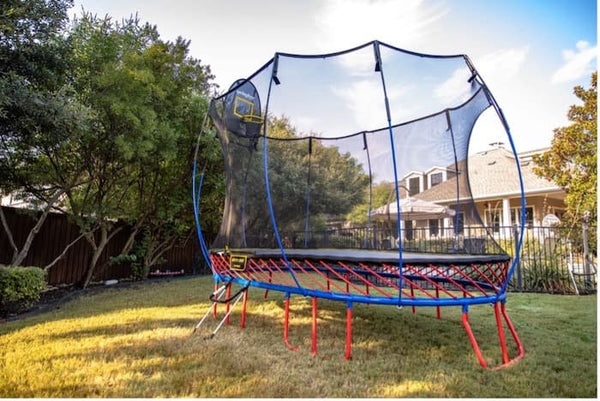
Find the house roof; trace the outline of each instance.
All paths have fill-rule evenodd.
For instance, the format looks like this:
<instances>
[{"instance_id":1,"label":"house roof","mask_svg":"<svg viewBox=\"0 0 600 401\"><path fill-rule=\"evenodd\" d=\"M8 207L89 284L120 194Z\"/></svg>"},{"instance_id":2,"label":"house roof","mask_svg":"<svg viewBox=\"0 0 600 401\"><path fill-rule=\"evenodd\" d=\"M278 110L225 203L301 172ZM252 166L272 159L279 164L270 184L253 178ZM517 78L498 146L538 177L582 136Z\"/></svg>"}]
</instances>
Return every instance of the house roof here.
<instances>
[{"instance_id":1,"label":"house roof","mask_svg":"<svg viewBox=\"0 0 600 401\"><path fill-rule=\"evenodd\" d=\"M468 176L473 199L478 200L502 197L520 196L518 173L513 153L503 148L497 148L491 150L480 152L467 158L468 168ZM459 174L459 175L441 183L425 191L415 195L416 198L439 203L456 201L456 193L457 179L461 192L461 199L464 199L467 192L462 191L467 188L467 174ZM536 175L533 171L534 163L529 160L521 161L521 170L523 179L525 194L530 195L544 193L562 192L561 188L549 181ZM465 172L465 159L459 163L459 171Z\"/></svg>"}]
</instances>

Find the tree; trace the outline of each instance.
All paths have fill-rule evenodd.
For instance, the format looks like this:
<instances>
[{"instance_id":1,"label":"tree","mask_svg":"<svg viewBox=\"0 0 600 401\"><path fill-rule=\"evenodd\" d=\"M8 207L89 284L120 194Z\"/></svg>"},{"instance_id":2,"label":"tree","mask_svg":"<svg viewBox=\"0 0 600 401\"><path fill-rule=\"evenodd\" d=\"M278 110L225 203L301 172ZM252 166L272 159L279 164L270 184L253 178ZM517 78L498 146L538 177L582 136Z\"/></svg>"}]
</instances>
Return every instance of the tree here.
<instances>
[{"instance_id":1,"label":"tree","mask_svg":"<svg viewBox=\"0 0 600 401\"><path fill-rule=\"evenodd\" d=\"M66 190L69 211L94 251L82 285L87 286L96 271L100 257L111 239L128 225L131 229L129 239L121 251L124 256L133 249L138 233L152 233L144 242L153 245L144 251L144 257L148 257L156 248L157 234L166 227L178 227L170 232L181 233L180 219L185 215L192 217L191 208L184 198L191 198L189 173L194 141L200 129L201 121L206 109L206 97L211 87L210 69L188 55L189 42L179 38L174 42L162 42L155 26L140 23L136 17L115 24L109 17L100 19L85 12L76 22L70 37L73 46L74 64L73 80L79 102L88 108L90 115L89 123L72 144L70 159L73 169L68 170L71 175L77 174L77 168L87 179L81 186Z\"/></svg>"},{"instance_id":2,"label":"tree","mask_svg":"<svg viewBox=\"0 0 600 401\"><path fill-rule=\"evenodd\" d=\"M347 220L357 225L366 225L368 221L368 215L369 211L388 204L395 200L395 188L392 182L381 182L383 183L374 184L371 189L367 187L364 192L363 198L362 202L354 207L350 213L346 217ZM372 197L370 206L369 203L369 198Z\"/></svg>"},{"instance_id":3,"label":"tree","mask_svg":"<svg viewBox=\"0 0 600 401\"><path fill-rule=\"evenodd\" d=\"M23 244L16 244L1 207L0 218L4 232L13 250L10 265L20 265L27 255L33 239L64 192L65 185L56 186L48 174L53 159L49 157L50 153L58 154L78 127L84 114L75 101L67 80L69 45L64 36L68 20L67 11L73 0L33 0L29 1L7 0L0 3L0 194L16 193L37 206L41 213L35 213L36 223Z\"/></svg>"},{"instance_id":4,"label":"tree","mask_svg":"<svg viewBox=\"0 0 600 401\"><path fill-rule=\"evenodd\" d=\"M539 156L534 158L536 165L534 170L538 175L554 182L565 190L566 194L565 202L566 206L566 212L564 218L566 224L571 227L581 224L584 212L588 211L593 222L597 220L597 71L591 75L591 86L587 89L577 85L574 89L574 94L584 103L579 105L571 105L567 115L572 124L568 126L555 129L551 147L548 151Z\"/></svg>"},{"instance_id":5,"label":"tree","mask_svg":"<svg viewBox=\"0 0 600 401\"><path fill-rule=\"evenodd\" d=\"M270 191L278 225L280 231L298 231L304 229L306 216L305 209L308 197L311 222L323 222L326 216L343 216L362 200L364 191L368 184L368 177L356 160L348 153L341 154L336 146L326 146L318 140L308 139L299 140L299 135L286 117L271 117L269 121L269 153L268 158ZM261 157L255 156L251 159L254 164L239 170L248 173L248 203L253 205L253 212L247 218L249 230L270 227L267 205L264 199L265 192ZM249 147L246 151L249 156L237 158L244 160L256 151ZM311 224L311 229L318 228Z\"/></svg>"}]
</instances>

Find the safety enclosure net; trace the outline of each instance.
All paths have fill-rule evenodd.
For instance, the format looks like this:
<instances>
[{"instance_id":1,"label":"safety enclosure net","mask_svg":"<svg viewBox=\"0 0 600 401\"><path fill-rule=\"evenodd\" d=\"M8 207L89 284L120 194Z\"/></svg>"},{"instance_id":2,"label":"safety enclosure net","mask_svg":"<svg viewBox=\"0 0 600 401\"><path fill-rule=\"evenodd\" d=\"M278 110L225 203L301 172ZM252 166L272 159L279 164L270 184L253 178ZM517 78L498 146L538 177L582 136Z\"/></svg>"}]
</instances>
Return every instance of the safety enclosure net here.
<instances>
[{"instance_id":1,"label":"safety enclosure net","mask_svg":"<svg viewBox=\"0 0 600 401\"><path fill-rule=\"evenodd\" d=\"M439 56L414 53L375 41L343 52L310 56L279 53L249 78L236 81L226 93L212 100L209 112L222 146L226 171L226 196L222 225L211 249L272 249L283 254L305 249L327 249L398 250L399 259L410 252L440 254L507 255L494 238L493 216L473 201L479 189L473 187L473 172L469 170L469 147L471 134L480 115L492 105L509 133L501 112L483 81L466 55Z\"/></svg>"},{"instance_id":2,"label":"safety enclosure net","mask_svg":"<svg viewBox=\"0 0 600 401\"><path fill-rule=\"evenodd\" d=\"M522 358L525 352L506 310L507 287L516 266L526 217L523 184L517 154L501 109L466 55L439 56L413 53L376 41L342 52L309 56L279 53L249 78L237 80L225 94L211 100L209 113L222 147L226 173L226 192L222 224L210 250L203 238L199 209L203 172L198 183L195 160L193 182L194 210L202 253L213 274L215 289L211 296L212 305L194 329L198 329L211 311L216 319L218 303L226 303L225 315L211 336L228 320L232 309L243 299L240 325L244 328L249 287L264 289L265 299L271 290L284 293L284 343L289 349L298 350L288 341L291 294L312 298L311 354L317 353L317 298L346 302L346 334L345 359L352 358L352 306L357 303L412 307L435 307L439 319L442 307L461 306L463 325L481 367L488 367L469 323L469 305L493 305L503 362L497 367L507 366ZM480 153L470 155L469 148L475 124L487 109L497 114L512 148L486 158ZM497 199L502 199L502 213L511 213L521 226L517 243L495 240L502 237L498 217ZM516 352L506 346L505 325L515 342ZM241 288L232 295L233 284Z\"/></svg>"}]
</instances>

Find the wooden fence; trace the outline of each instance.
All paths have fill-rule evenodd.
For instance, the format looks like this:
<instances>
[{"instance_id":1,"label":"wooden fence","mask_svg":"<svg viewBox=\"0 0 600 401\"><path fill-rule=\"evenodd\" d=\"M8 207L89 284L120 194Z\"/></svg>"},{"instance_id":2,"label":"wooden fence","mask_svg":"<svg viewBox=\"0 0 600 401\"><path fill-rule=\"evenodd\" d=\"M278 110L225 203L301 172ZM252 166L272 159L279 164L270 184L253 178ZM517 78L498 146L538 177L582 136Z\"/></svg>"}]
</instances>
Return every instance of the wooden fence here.
<instances>
[{"instance_id":1,"label":"wooden fence","mask_svg":"<svg viewBox=\"0 0 600 401\"><path fill-rule=\"evenodd\" d=\"M49 264L62 253L66 246L80 235L79 228L64 215L56 213L50 213L35 238L28 254L22 265L43 267ZM48 283L52 285L71 284L78 284L84 279L87 267L92 254L92 248L83 237L69 249L64 257L48 270ZM183 269L186 274L205 273L197 239L193 235L184 246L177 246L163 256L165 262L152 267L152 271L179 271ZM110 258L118 255L129 235L129 227L124 227L109 243L101 256L92 281L102 281L110 279L121 279L130 277L132 273L129 263L122 263L117 265L109 263ZM35 224L35 220L32 216L32 212L8 207L3 207L8 224L11 229L15 243L20 248L31 230ZM5 232L0 226L0 264L9 264L12 257L13 251Z\"/></svg>"},{"instance_id":2,"label":"wooden fence","mask_svg":"<svg viewBox=\"0 0 600 401\"><path fill-rule=\"evenodd\" d=\"M575 237L571 243L572 233L580 230L567 230L551 227L529 227L526 231L520 260L511 284L511 290L559 293L594 293L597 289L595 248L588 256L581 253L581 246ZM68 244L79 236L79 229L63 214L50 214L32 244L29 254L22 265L44 267L60 255ZM85 276L87 266L92 255L92 250L86 239L80 239L58 263L48 270L48 283L54 285L80 283ZM201 255L196 237L192 235L184 246L174 248L163 256L165 262L152 267L151 271L174 272L183 270L185 274L200 274L208 272ZM109 263L110 258L118 255L129 235L128 226L124 228L112 239L101 256L93 281L128 278L132 276L131 266L127 263L116 265ZM311 233L311 240L317 241L310 246L358 248L365 247L365 238L374 238L371 231L367 232L362 227L322 233ZM12 229L14 238L19 247L23 244L35 221L25 210L3 207L9 225ZM414 249L420 252L439 252L439 244L444 245L444 240L429 239L425 234L412 230L411 240L403 244L404 249ZM516 234L512 227L497 227L493 237L510 253L516 242ZM9 263L13 252L4 230L0 228L0 265ZM474 231L465 232L464 245L470 240L471 247L486 249L486 243L472 242L485 237L481 227ZM301 233L288 233L291 238L300 238ZM271 243L256 246L275 246ZM590 232L598 230L593 225ZM468 252L477 252L472 249Z\"/></svg>"}]
</instances>

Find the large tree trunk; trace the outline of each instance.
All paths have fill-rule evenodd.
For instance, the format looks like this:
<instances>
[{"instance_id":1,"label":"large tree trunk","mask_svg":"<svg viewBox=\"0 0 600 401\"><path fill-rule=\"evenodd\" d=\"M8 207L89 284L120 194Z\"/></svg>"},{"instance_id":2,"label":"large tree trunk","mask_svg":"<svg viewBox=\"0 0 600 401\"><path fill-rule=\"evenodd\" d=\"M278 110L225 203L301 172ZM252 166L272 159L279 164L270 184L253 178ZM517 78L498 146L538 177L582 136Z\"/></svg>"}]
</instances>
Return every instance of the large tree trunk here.
<instances>
[{"instance_id":1,"label":"large tree trunk","mask_svg":"<svg viewBox=\"0 0 600 401\"><path fill-rule=\"evenodd\" d=\"M102 224L100 228L100 238L97 244L93 232L86 236L86 238L92 247L93 251L92 258L88 266L85 278L82 283L82 287L86 288L90 283L96 270L97 265L100 258L110 240L120 231L121 231L122 227L115 228L109 235L109 228L106 224Z\"/></svg>"},{"instance_id":2,"label":"large tree trunk","mask_svg":"<svg viewBox=\"0 0 600 401\"><path fill-rule=\"evenodd\" d=\"M49 212L49 208L46 208L38 219L34 227L30 231L23 246L19 252L14 256L11 262L11 266L20 266L23 261L26 257L31 247L31 245L35 237L41 228L47 217Z\"/></svg>"},{"instance_id":3,"label":"large tree trunk","mask_svg":"<svg viewBox=\"0 0 600 401\"><path fill-rule=\"evenodd\" d=\"M0 210L0 219L2 220L2 224L7 235L12 248L13 248L13 256L10 263L11 266L20 266L28 254L35 237L40 230L52 208L54 205L65 191L57 191L54 195L48 202L42 213L38 218L35 225L30 231L23 245L20 250L17 247L5 217L3 210Z\"/></svg>"},{"instance_id":4,"label":"large tree trunk","mask_svg":"<svg viewBox=\"0 0 600 401\"><path fill-rule=\"evenodd\" d=\"M2 206L0 206L0 219L2 223L3 227L8 239L12 249L13 249L13 256L11 260L15 259L19 251L14 241L14 236L13 238L12 232L9 226L5 216L4 211Z\"/></svg>"}]
</instances>

